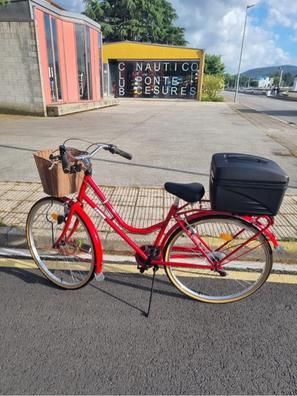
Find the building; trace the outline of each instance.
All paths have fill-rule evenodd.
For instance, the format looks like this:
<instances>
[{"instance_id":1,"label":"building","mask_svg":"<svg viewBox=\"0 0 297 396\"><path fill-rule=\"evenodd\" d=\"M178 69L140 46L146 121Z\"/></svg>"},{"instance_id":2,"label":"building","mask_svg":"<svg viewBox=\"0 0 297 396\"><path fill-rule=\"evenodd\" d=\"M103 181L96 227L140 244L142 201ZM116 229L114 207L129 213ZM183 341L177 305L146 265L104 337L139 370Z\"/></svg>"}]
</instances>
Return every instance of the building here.
<instances>
[{"instance_id":1,"label":"building","mask_svg":"<svg viewBox=\"0 0 297 396\"><path fill-rule=\"evenodd\" d=\"M262 76L258 81L258 88L265 89L271 88L273 85L273 78L267 77L263 78Z\"/></svg>"},{"instance_id":2,"label":"building","mask_svg":"<svg viewBox=\"0 0 297 396\"><path fill-rule=\"evenodd\" d=\"M4 111L40 115L60 115L100 107L107 103L103 101L102 68L102 38L100 25L84 15L68 12L52 1L40 0L11 0L9 3L0 7L0 51L1 55L0 70L1 77L0 86L0 111Z\"/></svg>"},{"instance_id":3,"label":"building","mask_svg":"<svg viewBox=\"0 0 297 396\"><path fill-rule=\"evenodd\" d=\"M103 49L104 77L104 87L106 95L114 95L118 97L151 98L162 98L201 99L201 93L204 64L204 51L200 49L173 46L157 44L152 44L124 41L104 44Z\"/></svg>"}]
</instances>

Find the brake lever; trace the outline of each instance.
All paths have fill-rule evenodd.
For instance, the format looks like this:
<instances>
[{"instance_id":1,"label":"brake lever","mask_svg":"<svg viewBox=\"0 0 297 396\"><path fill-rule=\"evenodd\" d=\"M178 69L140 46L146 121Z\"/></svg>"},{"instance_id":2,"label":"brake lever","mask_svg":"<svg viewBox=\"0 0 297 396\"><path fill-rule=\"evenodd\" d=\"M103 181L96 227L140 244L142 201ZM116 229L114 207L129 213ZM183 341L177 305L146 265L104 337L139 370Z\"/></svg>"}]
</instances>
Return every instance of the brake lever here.
<instances>
[{"instance_id":1,"label":"brake lever","mask_svg":"<svg viewBox=\"0 0 297 396\"><path fill-rule=\"evenodd\" d=\"M115 152L117 148L115 145L111 144L106 147L103 147L104 150L108 151L112 154L115 154Z\"/></svg>"}]
</instances>

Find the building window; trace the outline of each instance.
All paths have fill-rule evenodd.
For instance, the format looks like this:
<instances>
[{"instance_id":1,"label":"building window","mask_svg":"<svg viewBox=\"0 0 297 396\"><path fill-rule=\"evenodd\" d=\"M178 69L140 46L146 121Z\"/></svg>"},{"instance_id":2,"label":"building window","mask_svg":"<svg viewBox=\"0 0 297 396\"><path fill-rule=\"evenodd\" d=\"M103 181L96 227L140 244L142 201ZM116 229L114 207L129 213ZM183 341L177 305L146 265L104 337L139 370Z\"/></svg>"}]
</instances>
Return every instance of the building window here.
<instances>
[{"instance_id":1,"label":"building window","mask_svg":"<svg viewBox=\"0 0 297 396\"><path fill-rule=\"evenodd\" d=\"M91 68L91 60L90 37L90 28L83 25L76 24L76 38L77 56L78 78L78 82L80 99L85 100L92 99Z\"/></svg>"},{"instance_id":2,"label":"building window","mask_svg":"<svg viewBox=\"0 0 297 396\"><path fill-rule=\"evenodd\" d=\"M53 102L55 102L62 99L61 84L60 77L60 73L59 56L57 34L56 19L52 17L47 14L44 14L45 30L47 47L48 65L48 73L50 85L51 97Z\"/></svg>"},{"instance_id":3,"label":"building window","mask_svg":"<svg viewBox=\"0 0 297 396\"><path fill-rule=\"evenodd\" d=\"M109 66L112 83L112 92L115 96L124 97L165 98L174 98L195 99L197 96L197 92L199 73L199 60L167 60L145 61L141 60L137 61L124 61L110 60Z\"/></svg>"}]
</instances>

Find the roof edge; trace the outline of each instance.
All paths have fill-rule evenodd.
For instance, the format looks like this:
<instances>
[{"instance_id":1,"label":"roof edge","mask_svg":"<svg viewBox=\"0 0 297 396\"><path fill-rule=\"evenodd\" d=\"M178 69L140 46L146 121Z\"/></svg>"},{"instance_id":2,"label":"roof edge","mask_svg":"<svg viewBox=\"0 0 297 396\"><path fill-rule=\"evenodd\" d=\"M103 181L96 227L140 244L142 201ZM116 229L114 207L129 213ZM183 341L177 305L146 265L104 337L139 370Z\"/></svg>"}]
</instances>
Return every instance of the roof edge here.
<instances>
[{"instance_id":1,"label":"roof edge","mask_svg":"<svg viewBox=\"0 0 297 396\"><path fill-rule=\"evenodd\" d=\"M30 4L31 7L35 5L39 5L43 8L47 9L53 13L64 18L65 19L72 19L82 20L95 27L101 30L101 25L90 18L82 14L72 12L60 9L61 8L56 7L52 4L45 0L28 0Z\"/></svg>"},{"instance_id":2,"label":"roof edge","mask_svg":"<svg viewBox=\"0 0 297 396\"><path fill-rule=\"evenodd\" d=\"M191 47L181 46L166 44L157 43L149 42L141 42L126 40L122 41L110 42L104 42L103 45L110 45L127 43L132 44L147 45L151 45L164 47L177 48L191 50L198 50L204 52L206 51L204 49Z\"/></svg>"}]
</instances>

